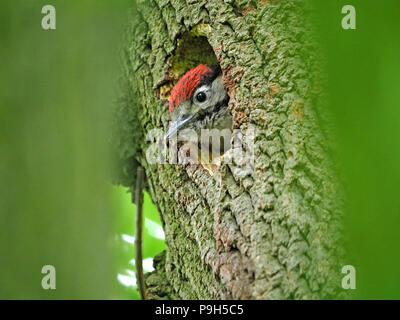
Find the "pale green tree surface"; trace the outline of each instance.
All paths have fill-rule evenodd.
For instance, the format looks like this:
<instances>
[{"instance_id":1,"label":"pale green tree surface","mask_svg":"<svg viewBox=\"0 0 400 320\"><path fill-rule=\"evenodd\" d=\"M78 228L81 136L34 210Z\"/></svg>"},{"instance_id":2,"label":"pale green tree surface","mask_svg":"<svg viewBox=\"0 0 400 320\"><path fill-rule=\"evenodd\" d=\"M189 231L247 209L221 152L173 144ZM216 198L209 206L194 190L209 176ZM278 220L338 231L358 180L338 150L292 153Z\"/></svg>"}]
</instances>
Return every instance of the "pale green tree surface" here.
<instances>
[{"instance_id":1,"label":"pale green tree surface","mask_svg":"<svg viewBox=\"0 0 400 320\"><path fill-rule=\"evenodd\" d=\"M127 34L125 54L125 95L120 101L115 119L116 135L115 146L120 162L120 181L128 185L135 184L135 167L139 164L145 168L147 189L161 216L166 238L166 251L155 257L155 271L146 277L150 298L203 299L304 299L337 297L340 292L341 239L340 224L340 195L329 155L331 151L330 134L323 109L321 68L319 61L319 51L313 39L313 32L308 20L309 10L307 1L214 1L152 0L140 1ZM220 180L210 176L201 166L191 165L150 164L145 155L151 143L145 139L147 133L154 128L167 129L169 117L167 104L169 91L183 72L200 63L219 63L230 98L229 106L234 119L234 128L244 132L251 126L255 128L254 151L254 171L245 171L238 162L222 166L219 173ZM246 139L244 148L251 149L251 139Z\"/></svg>"}]
</instances>

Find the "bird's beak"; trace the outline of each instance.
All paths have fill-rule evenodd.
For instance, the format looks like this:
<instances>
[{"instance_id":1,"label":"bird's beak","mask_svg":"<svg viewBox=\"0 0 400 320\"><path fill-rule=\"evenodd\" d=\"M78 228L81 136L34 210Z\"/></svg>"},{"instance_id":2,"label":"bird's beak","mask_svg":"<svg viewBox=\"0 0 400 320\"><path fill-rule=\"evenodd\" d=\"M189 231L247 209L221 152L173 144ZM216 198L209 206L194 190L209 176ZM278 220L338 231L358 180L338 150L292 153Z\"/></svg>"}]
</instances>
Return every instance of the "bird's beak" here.
<instances>
[{"instance_id":1,"label":"bird's beak","mask_svg":"<svg viewBox=\"0 0 400 320\"><path fill-rule=\"evenodd\" d=\"M177 119L176 121L172 122L167 132L164 137L164 140L166 140L176 135L181 128L182 128L189 123L194 119L194 115L180 115Z\"/></svg>"}]
</instances>

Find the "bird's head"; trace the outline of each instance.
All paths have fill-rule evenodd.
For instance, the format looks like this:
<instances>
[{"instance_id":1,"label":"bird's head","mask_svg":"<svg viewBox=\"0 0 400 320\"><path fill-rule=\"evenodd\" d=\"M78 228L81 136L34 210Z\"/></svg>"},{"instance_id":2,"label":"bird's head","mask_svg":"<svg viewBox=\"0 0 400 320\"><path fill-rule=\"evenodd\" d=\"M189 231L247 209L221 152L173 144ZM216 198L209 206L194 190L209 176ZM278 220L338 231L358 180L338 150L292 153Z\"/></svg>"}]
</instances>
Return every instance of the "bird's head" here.
<instances>
[{"instance_id":1,"label":"bird's head","mask_svg":"<svg viewBox=\"0 0 400 320\"><path fill-rule=\"evenodd\" d=\"M164 139L168 139L178 134L179 130L187 128L200 129L207 125L208 119L212 119L222 108L227 106L228 95L223 85L221 68L218 66L212 67L202 64L188 71L181 77L172 90L169 102L169 110L172 121Z\"/></svg>"}]
</instances>

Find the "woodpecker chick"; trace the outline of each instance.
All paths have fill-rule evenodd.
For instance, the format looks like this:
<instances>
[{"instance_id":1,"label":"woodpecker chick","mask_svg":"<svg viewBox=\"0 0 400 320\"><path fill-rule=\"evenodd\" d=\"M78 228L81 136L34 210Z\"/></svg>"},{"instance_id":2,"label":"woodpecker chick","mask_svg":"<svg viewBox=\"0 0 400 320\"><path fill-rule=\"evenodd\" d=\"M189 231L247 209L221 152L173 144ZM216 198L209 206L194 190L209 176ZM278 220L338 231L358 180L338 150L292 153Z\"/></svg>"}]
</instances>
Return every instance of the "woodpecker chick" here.
<instances>
[{"instance_id":1,"label":"woodpecker chick","mask_svg":"<svg viewBox=\"0 0 400 320\"><path fill-rule=\"evenodd\" d=\"M169 110L172 121L165 136L166 140L177 136L179 141L184 141L191 144L192 148L200 149L202 156L207 149L208 159L202 158L200 162L205 169L211 174L213 174L211 168L215 169L215 163L218 162L218 158L230 148L232 118L227 107L229 98L223 85L221 68L218 66L209 66L201 64L185 73L179 80L172 90L169 102ZM210 161L214 163L214 167L209 165ZM198 151L196 160L200 160Z\"/></svg>"}]
</instances>

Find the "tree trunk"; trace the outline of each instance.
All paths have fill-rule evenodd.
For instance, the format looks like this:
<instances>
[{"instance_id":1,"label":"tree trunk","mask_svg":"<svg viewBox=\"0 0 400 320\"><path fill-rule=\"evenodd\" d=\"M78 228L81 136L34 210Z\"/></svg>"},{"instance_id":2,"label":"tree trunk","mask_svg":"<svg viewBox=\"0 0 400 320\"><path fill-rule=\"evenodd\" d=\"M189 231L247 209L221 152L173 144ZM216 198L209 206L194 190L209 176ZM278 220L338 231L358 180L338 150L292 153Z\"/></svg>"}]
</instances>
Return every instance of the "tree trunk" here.
<instances>
[{"instance_id":1,"label":"tree trunk","mask_svg":"<svg viewBox=\"0 0 400 320\"><path fill-rule=\"evenodd\" d=\"M165 232L167 250L154 259L156 270L147 276L148 295L152 298L201 299L305 299L336 297L340 289L339 247L340 231L340 214L336 184L332 164L325 117L322 111L320 65L310 26L307 20L309 9L305 1L283 0L233 0L229 1L215 0L145 0L138 3L132 16L132 24L127 33L125 54L124 95L118 106L115 122L118 131L116 143L121 172L119 183L134 185L136 167L138 163L145 168L148 191L160 214ZM145 156L152 141L146 141L147 132L155 128L167 130L169 117L167 104L170 90L182 74L199 63L220 64L230 99L229 106L234 119L234 129L239 129L246 136L250 127L254 128L255 138L246 137L243 149L251 150L255 160L250 170L243 169L243 163L235 162L220 167L217 175L212 176L199 165L151 164Z\"/></svg>"}]
</instances>

